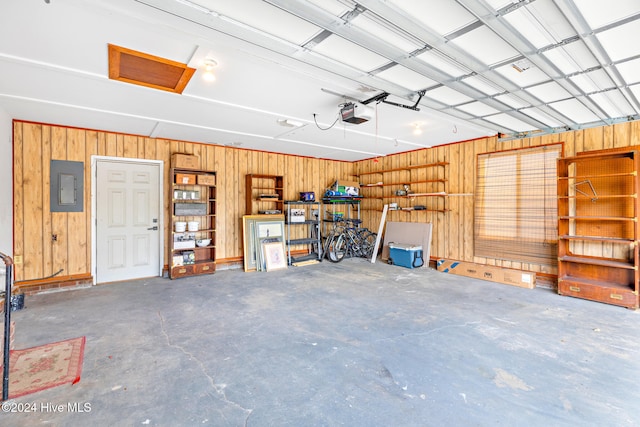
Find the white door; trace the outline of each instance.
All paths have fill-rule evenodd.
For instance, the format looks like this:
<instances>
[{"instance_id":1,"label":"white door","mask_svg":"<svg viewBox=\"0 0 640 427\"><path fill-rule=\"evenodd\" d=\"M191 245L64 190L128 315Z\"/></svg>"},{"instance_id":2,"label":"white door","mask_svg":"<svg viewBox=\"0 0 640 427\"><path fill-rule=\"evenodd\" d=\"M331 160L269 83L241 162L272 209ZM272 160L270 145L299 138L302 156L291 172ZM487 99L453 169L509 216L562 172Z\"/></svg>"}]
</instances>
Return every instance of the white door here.
<instances>
[{"instance_id":1,"label":"white door","mask_svg":"<svg viewBox=\"0 0 640 427\"><path fill-rule=\"evenodd\" d=\"M96 283L101 283L147 277L160 275L160 224L159 220L160 182L160 164L134 163L100 160L96 164L97 179L96 188Z\"/></svg>"}]
</instances>

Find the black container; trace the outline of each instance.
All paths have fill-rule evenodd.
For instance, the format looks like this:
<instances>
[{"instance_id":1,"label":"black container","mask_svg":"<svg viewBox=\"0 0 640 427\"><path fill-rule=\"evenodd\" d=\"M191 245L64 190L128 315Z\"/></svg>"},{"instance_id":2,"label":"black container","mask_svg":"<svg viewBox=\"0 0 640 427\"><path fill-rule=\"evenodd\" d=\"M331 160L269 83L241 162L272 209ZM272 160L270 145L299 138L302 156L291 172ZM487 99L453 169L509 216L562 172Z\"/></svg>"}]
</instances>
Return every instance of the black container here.
<instances>
[{"instance_id":1,"label":"black container","mask_svg":"<svg viewBox=\"0 0 640 427\"><path fill-rule=\"evenodd\" d=\"M12 312L20 310L24 308L24 300L25 295L23 294L17 294L11 296L10 304Z\"/></svg>"}]
</instances>

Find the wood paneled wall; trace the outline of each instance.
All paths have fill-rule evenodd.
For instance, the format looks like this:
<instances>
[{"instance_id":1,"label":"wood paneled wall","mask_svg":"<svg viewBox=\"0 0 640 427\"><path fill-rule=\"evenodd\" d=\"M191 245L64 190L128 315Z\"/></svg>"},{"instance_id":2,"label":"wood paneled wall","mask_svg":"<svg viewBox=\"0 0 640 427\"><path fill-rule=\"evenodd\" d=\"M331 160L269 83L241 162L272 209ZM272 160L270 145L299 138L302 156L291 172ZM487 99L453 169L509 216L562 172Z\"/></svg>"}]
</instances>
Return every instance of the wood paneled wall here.
<instances>
[{"instance_id":1,"label":"wood paneled wall","mask_svg":"<svg viewBox=\"0 0 640 427\"><path fill-rule=\"evenodd\" d=\"M355 173L398 168L403 166L442 162L450 163L444 171L448 181L445 185L447 193L451 194L444 203L449 212L402 211L388 212L387 221L431 222L433 226L431 257L444 258L552 274L557 274L557 268L549 266L478 257L474 256L473 226L474 212L473 194L475 190L476 157L478 154L564 142L564 156L573 156L580 152L622 147L636 146L640 144L640 120L621 124L501 142L494 137L447 145L390 156L356 162ZM381 214L382 201L378 201L379 205L377 209L369 202L363 202L363 207L373 207L373 210L363 210L363 216L366 227L377 229ZM384 177L390 181L397 182L404 180L421 180L421 175L408 175L408 171L398 171ZM411 187L415 192L432 191L440 191L441 187L432 186L427 189L428 183ZM434 171L423 172L428 179L436 177ZM415 204L425 204L424 199L419 199Z\"/></svg>"},{"instance_id":2,"label":"wood paneled wall","mask_svg":"<svg viewBox=\"0 0 640 427\"><path fill-rule=\"evenodd\" d=\"M15 263L16 282L49 276L64 268L63 276L90 273L91 257L91 155L160 160L165 161L165 176L168 176L170 155L175 152L190 153L201 157L201 168L216 171L218 184L218 258L222 260L240 260L242 256L242 227L241 218L245 211L244 191L244 176L248 173L283 175L286 181L285 200L295 200L299 191L315 191L319 198L326 187L337 178L350 180L362 172L438 162L449 162L448 166L422 170L393 172L393 181L446 178L445 190L453 196L437 201L439 207L448 208L449 212L402 211L390 212L387 221L433 222L432 257L453 259L554 274L554 267L475 257L473 251L473 198L477 154L563 142L565 156L572 156L579 152L640 145L640 121L503 142L494 137L453 144L351 163L316 159L218 146L14 121L14 258L22 257L22 263ZM50 213L49 208L49 164L51 159L85 161L85 210L79 213ZM362 215L365 226L377 230L381 213L370 204L379 202L364 201ZM165 189L165 232L168 239L169 185ZM421 184L411 187L416 192L439 191L443 188ZM51 241L52 234L57 235L57 241ZM168 258L168 247L165 254L165 265Z\"/></svg>"},{"instance_id":3,"label":"wood paneled wall","mask_svg":"<svg viewBox=\"0 0 640 427\"><path fill-rule=\"evenodd\" d=\"M164 161L165 178L169 176L171 154L179 152L197 155L200 159L202 169L216 171L218 192L217 203L217 256L220 261L240 261L243 255L242 240L242 216L245 212L245 175L249 173L280 175L285 176L285 200L298 200L300 191L314 191L320 196L326 187L337 178L345 179L353 176L353 163L334 161L255 151L221 146L168 140L25 122L14 120L14 257L22 262L15 265L16 282L39 279L63 270L59 277L90 274L92 253L91 230L91 159L93 155ZM49 194L50 160L68 160L85 162L85 204L83 212L73 213L50 212ZM165 186L164 232L168 242L170 187L167 182ZM164 265L168 264L168 247L166 247Z\"/></svg>"}]
</instances>

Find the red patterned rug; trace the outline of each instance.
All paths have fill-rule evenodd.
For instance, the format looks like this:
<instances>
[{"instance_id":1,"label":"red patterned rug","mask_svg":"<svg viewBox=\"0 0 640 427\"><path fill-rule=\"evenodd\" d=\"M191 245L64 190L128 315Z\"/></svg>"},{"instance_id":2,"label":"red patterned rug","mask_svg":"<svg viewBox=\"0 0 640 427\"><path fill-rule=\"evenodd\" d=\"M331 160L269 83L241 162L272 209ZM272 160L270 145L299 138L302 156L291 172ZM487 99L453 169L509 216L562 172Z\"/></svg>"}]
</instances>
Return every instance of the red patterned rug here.
<instances>
[{"instance_id":1,"label":"red patterned rug","mask_svg":"<svg viewBox=\"0 0 640 427\"><path fill-rule=\"evenodd\" d=\"M42 390L69 383L74 384L79 381L82 369L84 349L86 337L81 337L40 346L22 350L10 350L9 398L14 398L37 392Z\"/></svg>"}]
</instances>

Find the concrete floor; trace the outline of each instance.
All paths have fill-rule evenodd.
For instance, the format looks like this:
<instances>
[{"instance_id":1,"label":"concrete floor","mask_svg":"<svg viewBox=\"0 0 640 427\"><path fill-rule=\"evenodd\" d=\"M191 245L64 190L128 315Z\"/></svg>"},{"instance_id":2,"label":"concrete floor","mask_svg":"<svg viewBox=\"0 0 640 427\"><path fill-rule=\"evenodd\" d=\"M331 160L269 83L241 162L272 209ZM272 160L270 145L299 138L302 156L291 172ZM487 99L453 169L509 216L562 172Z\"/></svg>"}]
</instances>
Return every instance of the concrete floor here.
<instances>
[{"instance_id":1,"label":"concrete floor","mask_svg":"<svg viewBox=\"0 0 640 427\"><path fill-rule=\"evenodd\" d=\"M245 273L239 270L218 271L215 275L173 281L160 278L26 297L25 308L12 314L17 325L16 348L24 348L83 335L87 337L82 380L75 385L63 386L16 399L11 402L44 404L90 403L90 413L0 413L1 426L305 426L640 426L640 313L608 305L560 296L548 289L531 290L446 274L423 268L414 270L350 258L339 264L324 263L269 273Z\"/></svg>"}]
</instances>

